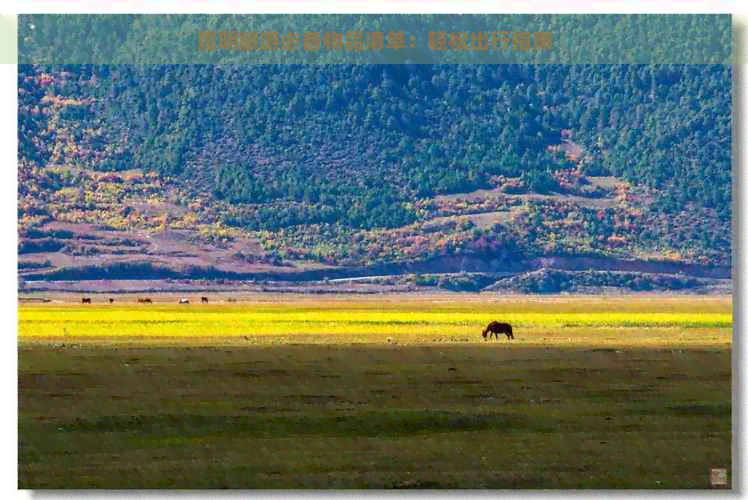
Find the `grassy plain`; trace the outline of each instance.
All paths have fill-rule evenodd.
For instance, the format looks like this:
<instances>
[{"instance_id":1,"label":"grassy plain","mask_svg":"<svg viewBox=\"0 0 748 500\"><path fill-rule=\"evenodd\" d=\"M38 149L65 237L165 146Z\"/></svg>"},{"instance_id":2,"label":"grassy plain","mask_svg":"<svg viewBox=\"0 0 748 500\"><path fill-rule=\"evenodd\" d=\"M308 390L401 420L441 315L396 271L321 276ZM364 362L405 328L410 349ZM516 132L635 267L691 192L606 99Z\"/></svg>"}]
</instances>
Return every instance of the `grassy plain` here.
<instances>
[{"instance_id":1,"label":"grassy plain","mask_svg":"<svg viewBox=\"0 0 748 500\"><path fill-rule=\"evenodd\" d=\"M171 297L163 297L151 306L122 303L89 306L61 303L19 306L19 488L706 488L711 467L731 468L731 361L732 301L730 297L498 297L456 296L357 298L257 297L236 303L178 306ZM483 341L479 331L491 319L510 321L515 327L515 340Z\"/></svg>"}]
</instances>

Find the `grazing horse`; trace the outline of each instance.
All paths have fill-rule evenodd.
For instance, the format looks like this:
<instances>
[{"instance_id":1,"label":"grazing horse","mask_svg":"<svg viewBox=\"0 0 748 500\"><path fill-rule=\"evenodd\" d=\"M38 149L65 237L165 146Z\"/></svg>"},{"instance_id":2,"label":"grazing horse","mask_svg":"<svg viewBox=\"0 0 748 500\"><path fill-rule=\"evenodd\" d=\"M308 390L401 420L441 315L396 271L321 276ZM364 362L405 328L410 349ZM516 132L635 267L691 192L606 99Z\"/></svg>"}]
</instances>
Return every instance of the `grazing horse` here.
<instances>
[{"instance_id":1,"label":"grazing horse","mask_svg":"<svg viewBox=\"0 0 748 500\"><path fill-rule=\"evenodd\" d=\"M208 298L203 296L202 298L201 296L201 303L204 304L208 304Z\"/></svg>"},{"instance_id":2,"label":"grazing horse","mask_svg":"<svg viewBox=\"0 0 748 500\"><path fill-rule=\"evenodd\" d=\"M91 298L82 298L82 304L91 304L92 302Z\"/></svg>"},{"instance_id":3,"label":"grazing horse","mask_svg":"<svg viewBox=\"0 0 748 500\"><path fill-rule=\"evenodd\" d=\"M181 298L183 299L180 299L179 304L189 304L189 300L185 298Z\"/></svg>"},{"instance_id":4,"label":"grazing horse","mask_svg":"<svg viewBox=\"0 0 748 500\"><path fill-rule=\"evenodd\" d=\"M510 341L514 338L512 328L510 324L506 323L501 323L494 321L488 325L482 333L484 339L489 338L493 334L497 340L500 333L505 334Z\"/></svg>"},{"instance_id":5,"label":"grazing horse","mask_svg":"<svg viewBox=\"0 0 748 500\"><path fill-rule=\"evenodd\" d=\"M109 298L109 302L110 304L114 303L114 299L113 298Z\"/></svg>"},{"instance_id":6,"label":"grazing horse","mask_svg":"<svg viewBox=\"0 0 748 500\"><path fill-rule=\"evenodd\" d=\"M141 303L152 303L151 299L149 298L138 298L138 302Z\"/></svg>"}]
</instances>

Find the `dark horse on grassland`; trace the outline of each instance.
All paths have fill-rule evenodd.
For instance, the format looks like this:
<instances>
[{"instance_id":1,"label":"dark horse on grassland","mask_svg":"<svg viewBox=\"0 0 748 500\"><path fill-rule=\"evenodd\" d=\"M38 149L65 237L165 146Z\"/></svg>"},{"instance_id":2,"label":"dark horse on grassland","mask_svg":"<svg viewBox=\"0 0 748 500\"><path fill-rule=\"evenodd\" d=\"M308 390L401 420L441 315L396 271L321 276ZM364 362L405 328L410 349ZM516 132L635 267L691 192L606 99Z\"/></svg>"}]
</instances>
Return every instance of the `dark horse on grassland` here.
<instances>
[{"instance_id":1,"label":"dark horse on grassland","mask_svg":"<svg viewBox=\"0 0 748 500\"><path fill-rule=\"evenodd\" d=\"M498 339L498 334L505 334L509 340L514 339L512 328L510 324L506 323L501 323L493 321L486 327L482 333L484 339L489 338L492 334Z\"/></svg>"}]
</instances>

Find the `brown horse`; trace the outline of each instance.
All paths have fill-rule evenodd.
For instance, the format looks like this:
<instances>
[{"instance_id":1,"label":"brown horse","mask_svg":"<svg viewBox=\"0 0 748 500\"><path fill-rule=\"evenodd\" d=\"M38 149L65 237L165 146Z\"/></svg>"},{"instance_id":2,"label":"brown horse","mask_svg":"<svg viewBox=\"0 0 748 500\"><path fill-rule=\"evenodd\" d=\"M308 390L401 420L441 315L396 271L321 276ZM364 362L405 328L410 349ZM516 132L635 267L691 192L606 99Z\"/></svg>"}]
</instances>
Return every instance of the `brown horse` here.
<instances>
[{"instance_id":1,"label":"brown horse","mask_svg":"<svg viewBox=\"0 0 748 500\"><path fill-rule=\"evenodd\" d=\"M202 298L201 296L201 303L204 304L208 304L208 298L203 296Z\"/></svg>"},{"instance_id":2,"label":"brown horse","mask_svg":"<svg viewBox=\"0 0 748 500\"><path fill-rule=\"evenodd\" d=\"M510 324L506 323L501 323L494 321L488 325L482 333L484 339L489 338L493 334L497 340L499 334L505 334L509 340L514 339L512 328Z\"/></svg>"},{"instance_id":3,"label":"brown horse","mask_svg":"<svg viewBox=\"0 0 748 500\"><path fill-rule=\"evenodd\" d=\"M114 299L113 298L109 298L109 302L110 304L114 303Z\"/></svg>"},{"instance_id":4,"label":"brown horse","mask_svg":"<svg viewBox=\"0 0 748 500\"><path fill-rule=\"evenodd\" d=\"M82 298L82 304L91 304L92 302L91 298Z\"/></svg>"}]
</instances>

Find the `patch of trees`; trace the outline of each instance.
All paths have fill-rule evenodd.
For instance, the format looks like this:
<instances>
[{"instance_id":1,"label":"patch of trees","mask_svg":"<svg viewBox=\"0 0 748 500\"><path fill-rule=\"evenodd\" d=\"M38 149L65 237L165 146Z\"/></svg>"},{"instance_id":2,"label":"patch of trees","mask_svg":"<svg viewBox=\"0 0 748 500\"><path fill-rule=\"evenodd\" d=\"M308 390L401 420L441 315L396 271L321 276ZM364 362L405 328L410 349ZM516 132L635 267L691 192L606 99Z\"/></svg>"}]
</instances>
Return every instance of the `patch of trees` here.
<instances>
[{"instance_id":1,"label":"patch of trees","mask_svg":"<svg viewBox=\"0 0 748 500\"><path fill-rule=\"evenodd\" d=\"M618 288L638 292L697 289L713 284L713 280L678 275L609 271L569 271L548 269L536 271L498 280L486 290L493 291L512 291L524 293L543 293L580 292L586 289L603 287Z\"/></svg>"},{"instance_id":2,"label":"patch of trees","mask_svg":"<svg viewBox=\"0 0 748 500\"><path fill-rule=\"evenodd\" d=\"M233 204L296 201L320 206L318 215L264 217L268 228L330 218L355 227L395 227L412 219L402 205L408 200L489 187L492 176L520 177L529 190L542 193L559 189L555 173L581 165L590 172L606 172L663 191L655 209L663 213L676 213L690 203L715 210L722 218L730 218L731 74L729 66L641 65L581 66L464 65L403 67L381 66L119 66L65 68L67 82L55 91L80 103L91 97L90 113L59 116L59 127L78 121L106 131L96 139L105 158L90 161L94 169L115 170L138 166L162 175L177 177ZM548 149L570 138L586 152L575 161L569 161ZM23 123L35 123L32 103L39 92L24 94ZM34 66L18 68L21 88L41 72ZM40 157L29 142L19 146L24 157ZM43 139L31 127L25 137Z\"/></svg>"},{"instance_id":3,"label":"patch of trees","mask_svg":"<svg viewBox=\"0 0 748 500\"><path fill-rule=\"evenodd\" d=\"M462 273L458 274L449 274L437 275L421 274L414 276L411 280L416 286L437 287L452 291L465 292L475 292L479 291L487 286L496 282L496 278L490 275L481 273Z\"/></svg>"},{"instance_id":4,"label":"patch of trees","mask_svg":"<svg viewBox=\"0 0 748 500\"><path fill-rule=\"evenodd\" d=\"M19 242L18 247L18 254L42 253L45 252L55 252L64 248L68 243L64 240L53 238L41 238L37 239L26 239Z\"/></svg>"}]
</instances>

